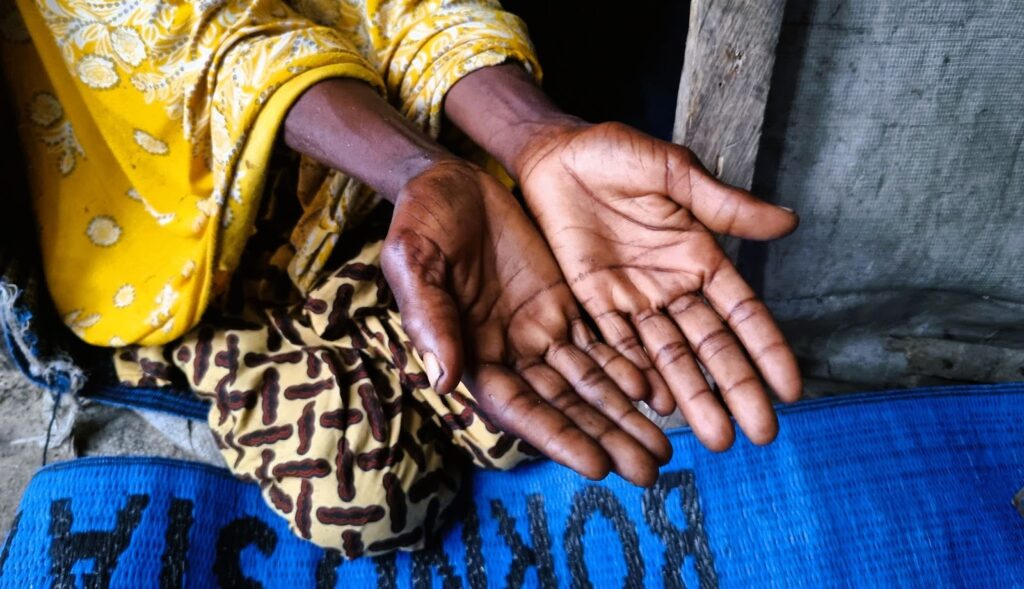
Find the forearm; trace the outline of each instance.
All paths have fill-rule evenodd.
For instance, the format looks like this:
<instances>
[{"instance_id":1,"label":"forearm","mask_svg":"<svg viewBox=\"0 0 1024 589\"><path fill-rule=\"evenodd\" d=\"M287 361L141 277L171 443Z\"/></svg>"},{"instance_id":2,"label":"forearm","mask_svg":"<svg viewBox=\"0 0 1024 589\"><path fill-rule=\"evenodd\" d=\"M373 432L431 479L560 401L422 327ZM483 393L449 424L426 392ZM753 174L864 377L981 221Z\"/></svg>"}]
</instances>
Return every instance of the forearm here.
<instances>
[{"instance_id":1,"label":"forearm","mask_svg":"<svg viewBox=\"0 0 1024 589\"><path fill-rule=\"evenodd\" d=\"M554 129L585 124L583 121L564 112L547 97L528 73L517 63L479 69L460 80L449 92L445 101L445 114L459 128L500 162L516 179L520 178L525 162L528 158L527 147L541 134L549 133Z\"/></svg>"},{"instance_id":2,"label":"forearm","mask_svg":"<svg viewBox=\"0 0 1024 589\"><path fill-rule=\"evenodd\" d=\"M370 86L358 80L330 79L312 86L295 103L284 121L284 140L289 147L332 168L340 170L362 181L393 203L404 184L437 162L456 159L455 157L420 131L409 121L395 110Z\"/></svg>"}]
</instances>

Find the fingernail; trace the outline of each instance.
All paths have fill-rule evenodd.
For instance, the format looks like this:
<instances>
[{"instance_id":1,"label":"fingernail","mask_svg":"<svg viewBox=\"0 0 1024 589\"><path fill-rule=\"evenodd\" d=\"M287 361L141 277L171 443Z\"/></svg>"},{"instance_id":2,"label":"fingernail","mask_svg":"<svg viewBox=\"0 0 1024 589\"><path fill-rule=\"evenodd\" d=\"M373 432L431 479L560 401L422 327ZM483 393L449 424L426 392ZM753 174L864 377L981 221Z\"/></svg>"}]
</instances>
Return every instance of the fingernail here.
<instances>
[{"instance_id":1,"label":"fingernail","mask_svg":"<svg viewBox=\"0 0 1024 589\"><path fill-rule=\"evenodd\" d=\"M779 208L791 213L795 213L794 209L790 208L791 207L781 206L780 204Z\"/></svg>"},{"instance_id":2,"label":"fingernail","mask_svg":"<svg viewBox=\"0 0 1024 589\"><path fill-rule=\"evenodd\" d=\"M595 339L589 328L586 325L583 320L577 319L572 322L572 337L575 345L581 348L586 349L589 345Z\"/></svg>"},{"instance_id":3,"label":"fingernail","mask_svg":"<svg viewBox=\"0 0 1024 589\"><path fill-rule=\"evenodd\" d=\"M441 370L436 356L432 352L428 352L423 355L424 368L432 387L436 389L441 375Z\"/></svg>"}]
</instances>

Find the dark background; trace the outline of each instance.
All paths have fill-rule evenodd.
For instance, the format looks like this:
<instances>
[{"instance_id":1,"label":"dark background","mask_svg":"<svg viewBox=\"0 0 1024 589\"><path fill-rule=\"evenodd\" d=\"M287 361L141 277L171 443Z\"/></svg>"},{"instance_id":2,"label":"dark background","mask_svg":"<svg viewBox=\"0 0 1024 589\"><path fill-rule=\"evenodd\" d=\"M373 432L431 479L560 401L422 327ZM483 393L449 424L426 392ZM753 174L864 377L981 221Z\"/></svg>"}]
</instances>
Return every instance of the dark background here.
<instances>
[{"instance_id":1,"label":"dark background","mask_svg":"<svg viewBox=\"0 0 1024 589\"><path fill-rule=\"evenodd\" d=\"M629 124L668 141L671 137L679 81L682 70L690 2L674 0L635 0L629 3L586 0L561 0L550 2L531 0L503 0L502 7L526 20L544 72L544 88L563 109L592 122L614 120Z\"/></svg>"}]
</instances>

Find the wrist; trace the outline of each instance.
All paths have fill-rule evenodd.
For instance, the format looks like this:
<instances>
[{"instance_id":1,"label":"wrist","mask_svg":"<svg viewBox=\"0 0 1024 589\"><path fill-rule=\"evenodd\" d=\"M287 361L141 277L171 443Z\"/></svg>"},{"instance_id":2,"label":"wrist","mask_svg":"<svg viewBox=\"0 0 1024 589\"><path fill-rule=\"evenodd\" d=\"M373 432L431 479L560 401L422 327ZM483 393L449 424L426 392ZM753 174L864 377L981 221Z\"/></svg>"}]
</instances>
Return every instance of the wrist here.
<instances>
[{"instance_id":1,"label":"wrist","mask_svg":"<svg viewBox=\"0 0 1024 589\"><path fill-rule=\"evenodd\" d=\"M561 138L580 129L590 126L590 124L576 117L565 115L561 117L548 117L520 120L496 131L498 145L488 151L501 163L517 182L522 182L530 167L556 144L560 143Z\"/></svg>"},{"instance_id":2,"label":"wrist","mask_svg":"<svg viewBox=\"0 0 1024 589\"><path fill-rule=\"evenodd\" d=\"M565 113L551 102L525 70L515 63L481 69L471 73L454 85L446 97L445 114L475 142L498 160L515 179L519 179L525 163L539 146L569 130L588 125L583 120Z\"/></svg>"},{"instance_id":3,"label":"wrist","mask_svg":"<svg viewBox=\"0 0 1024 589\"><path fill-rule=\"evenodd\" d=\"M456 157L424 134L393 108L369 85L358 80L342 79L329 79L311 86L291 108L284 122L284 141L291 148L331 168L343 171L363 182L389 201L394 202L403 186L415 177L439 162L458 161Z\"/></svg>"},{"instance_id":4,"label":"wrist","mask_svg":"<svg viewBox=\"0 0 1024 589\"><path fill-rule=\"evenodd\" d=\"M530 171L536 163L552 152L560 145L564 144L568 137L586 128L593 126L593 124L574 117L560 120L530 121L522 123L517 131L520 135L514 139L514 155L502 163L517 182L521 184L527 181Z\"/></svg>"},{"instance_id":5,"label":"wrist","mask_svg":"<svg viewBox=\"0 0 1024 589\"><path fill-rule=\"evenodd\" d=\"M460 169L468 163L449 152L443 150L439 152L425 151L412 154L406 158L395 162L389 169L387 182L393 187L388 189L386 196L389 201L396 204L405 192L405 188L418 178L429 173L450 169Z\"/></svg>"},{"instance_id":6,"label":"wrist","mask_svg":"<svg viewBox=\"0 0 1024 589\"><path fill-rule=\"evenodd\" d=\"M401 177L400 185L393 201L398 209L403 202L429 200L428 208L439 206L444 200L472 198L478 196L477 179L482 170L470 162L454 156L434 159L418 169L416 173Z\"/></svg>"}]
</instances>

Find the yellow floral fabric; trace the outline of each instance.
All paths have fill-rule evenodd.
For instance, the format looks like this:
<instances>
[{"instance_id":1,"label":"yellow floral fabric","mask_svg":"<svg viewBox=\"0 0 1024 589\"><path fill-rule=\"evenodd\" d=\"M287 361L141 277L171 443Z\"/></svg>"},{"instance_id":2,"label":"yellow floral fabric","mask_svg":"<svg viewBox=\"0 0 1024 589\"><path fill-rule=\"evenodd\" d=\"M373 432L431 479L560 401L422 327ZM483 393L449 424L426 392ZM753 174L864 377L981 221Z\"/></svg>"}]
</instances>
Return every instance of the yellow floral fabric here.
<instances>
[{"instance_id":1,"label":"yellow floral fabric","mask_svg":"<svg viewBox=\"0 0 1024 589\"><path fill-rule=\"evenodd\" d=\"M163 344L183 335L197 324L213 296L224 288L253 229L271 150L288 108L308 86L328 77L356 77L378 88L406 115L436 136L444 94L460 77L477 68L516 58L538 72L522 24L492 1L424 0L227 0L191 2L164 0L14 0L0 0L0 52L20 124L40 233L46 280L58 310L78 336L95 345ZM292 233L293 254L288 270L303 293L313 287L342 234L372 208L375 198L369 190L341 174L304 161L300 174L299 198L305 212Z\"/></svg>"}]
</instances>

